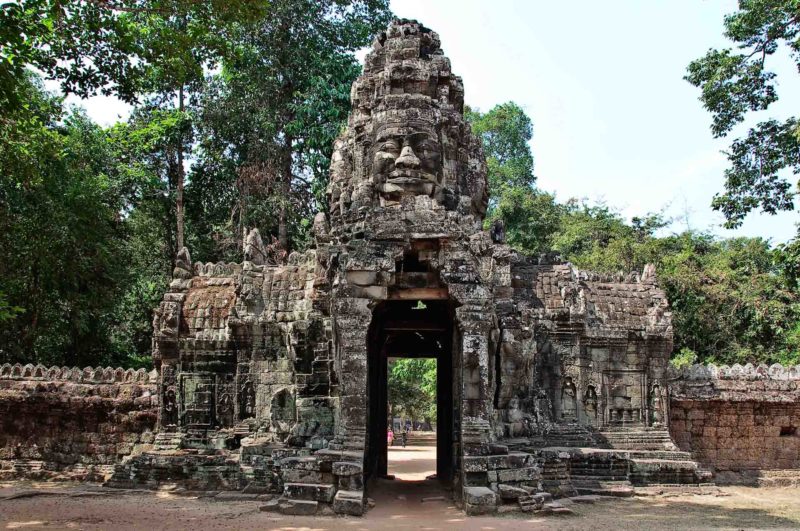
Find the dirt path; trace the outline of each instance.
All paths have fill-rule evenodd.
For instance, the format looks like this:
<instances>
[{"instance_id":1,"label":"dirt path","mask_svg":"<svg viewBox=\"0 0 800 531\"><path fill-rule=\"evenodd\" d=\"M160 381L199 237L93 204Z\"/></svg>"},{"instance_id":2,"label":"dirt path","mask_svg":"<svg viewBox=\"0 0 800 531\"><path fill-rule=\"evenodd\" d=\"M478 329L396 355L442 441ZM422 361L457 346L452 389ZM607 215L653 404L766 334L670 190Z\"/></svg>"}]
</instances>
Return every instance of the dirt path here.
<instances>
[{"instance_id":1,"label":"dirt path","mask_svg":"<svg viewBox=\"0 0 800 531\"><path fill-rule=\"evenodd\" d=\"M800 489L774 489L730 488L712 489L710 495L653 496L622 499L602 499L592 504L567 503L574 513L570 516L546 516L533 518L520 513L502 514L496 517L466 517L450 500L450 495L435 481L423 479L435 469L435 448L410 447L391 450L389 471L397 476L397 480L379 480L371 486L370 494L376 505L362 518L328 516L308 517L284 516L258 511L265 501L232 493L218 495L184 496L169 492L119 491L90 485L20 482L0 484L0 529L77 529L94 530L269 529L292 531L427 530L452 529L479 530L534 529L592 530L687 529L800 529Z\"/></svg>"},{"instance_id":2,"label":"dirt path","mask_svg":"<svg viewBox=\"0 0 800 531\"><path fill-rule=\"evenodd\" d=\"M119 491L76 485L0 484L0 529L84 529L88 530L167 529L222 529L343 530L391 529L426 530L451 529L484 530L519 529L624 529L800 529L800 489L721 488L723 495L656 497L603 500L590 505L572 504L575 515L530 518L515 513L496 517L467 518L451 502L440 500L422 502L422 498L441 495L441 491L431 482L387 482L377 485L374 494L376 505L364 518L323 517L290 517L261 512L257 509L263 503L256 500L242 501L209 497L185 497L163 492Z\"/></svg>"},{"instance_id":3,"label":"dirt path","mask_svg":"<svg viewBox=\"0 0 800 531\"><path fill-rule=\"evenodd\" d=\"M416 481L423 480L428 476L436 472L436 446L408 446L404 448L398 446L388 447L388 473L395 476L398 480L407 480Z\"/></svg>"}]
</instances>

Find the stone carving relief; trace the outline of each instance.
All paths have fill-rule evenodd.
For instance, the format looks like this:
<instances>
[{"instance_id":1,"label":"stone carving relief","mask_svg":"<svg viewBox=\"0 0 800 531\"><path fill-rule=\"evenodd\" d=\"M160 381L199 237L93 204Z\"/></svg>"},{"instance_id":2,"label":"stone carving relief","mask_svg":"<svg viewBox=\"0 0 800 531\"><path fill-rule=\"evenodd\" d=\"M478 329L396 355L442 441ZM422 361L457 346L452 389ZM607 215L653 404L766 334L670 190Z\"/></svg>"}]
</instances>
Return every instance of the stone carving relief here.
<instances>
[{"instance_id":1,"label":"stone carving relief","mask_svg":"<svg viewBox=\"0 0 800 531\"><path fill-rule=\"evenodd\" d=\"M598 426L598 397L595 385L588 385L584 397L584 409L589 425Z\"/></svg>"},{"instance_id":2,"label":"stone carving relief","mask_svg":"<svg viewBox=\"0 0 800 531\"><path fill-rule=\"evenodd\" d=\"M577 421L577 396L576 387L571 377L566 377L562 385L561 404L561 419L567 421Z\"/></svg>"}]
</instances>

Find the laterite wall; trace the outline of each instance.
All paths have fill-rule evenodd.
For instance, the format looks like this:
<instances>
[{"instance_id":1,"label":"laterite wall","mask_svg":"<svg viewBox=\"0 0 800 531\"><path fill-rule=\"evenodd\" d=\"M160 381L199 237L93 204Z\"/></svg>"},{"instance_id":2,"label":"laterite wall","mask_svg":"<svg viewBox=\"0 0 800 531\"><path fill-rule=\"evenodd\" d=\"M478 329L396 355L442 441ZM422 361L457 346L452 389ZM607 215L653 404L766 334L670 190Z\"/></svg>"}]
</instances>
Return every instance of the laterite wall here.
<instances>
[{"instance_id":1,"label":"laterite wall","mask_svg":"<svg viewBox=\"0 0 800 531\"><path fill-rule=\"evenodd\" d=\"M136 450L140 444L152 444L157 420L157 399L156 386L148 372L116 369L77 369L3 365L0 369L0 478L26 477L84 479L101 480L113 471L113 465Z\"/></svg>"},{"instance_id":2,"label":"laterite wall","mask_svg":"<svg viewBox=\"0 0 800 531\"><path fill-rule=\"evenodd\" d=\"M674 440L682 450L690 451L701 464L717 472L730 471L737 472L782 469L800 469L800 367L785 368L779 365L755 367L749 365L729 367L697 366L682 371L670 384L670 431Z\"/></svg>"}]
</instances>

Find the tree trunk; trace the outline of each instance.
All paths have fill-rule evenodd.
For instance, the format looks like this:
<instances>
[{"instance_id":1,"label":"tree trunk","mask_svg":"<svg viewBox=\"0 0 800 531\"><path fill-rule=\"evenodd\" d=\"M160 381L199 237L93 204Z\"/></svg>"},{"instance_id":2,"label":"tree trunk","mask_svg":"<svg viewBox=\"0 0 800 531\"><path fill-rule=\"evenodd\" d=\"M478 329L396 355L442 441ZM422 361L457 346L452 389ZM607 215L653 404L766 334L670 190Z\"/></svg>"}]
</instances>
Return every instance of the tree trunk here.
<instances>
[{"instance_id":1,"label":"tree trunk","mask_svg":"<svg viewBox=\"0 0 800 531\"><path fill-rule=\"evenodd\" d=\"M278 238L281 249L288 252L288 205L292 174L292 146L293 138L286 134L284 142L284 165L282 169L282 193L280 199L278 227Z\"/></svg>"},{"instance_id":2,"label":"tree trunk","mask_svg":"<svg viewBox=\"0 0 800 531\"><path fill-rule=\"evenodd\" d=\"M184 186L185 174L183 164L183 139L182 134L179 137L179 144L177 147L177 164L176 173L177 177L176 208L176 222L177 226L176 235L177 253L184 247ZM184 109L184 88L182 85L179 90L179 110L182 115Z\"/></svg>"}]
</instances>

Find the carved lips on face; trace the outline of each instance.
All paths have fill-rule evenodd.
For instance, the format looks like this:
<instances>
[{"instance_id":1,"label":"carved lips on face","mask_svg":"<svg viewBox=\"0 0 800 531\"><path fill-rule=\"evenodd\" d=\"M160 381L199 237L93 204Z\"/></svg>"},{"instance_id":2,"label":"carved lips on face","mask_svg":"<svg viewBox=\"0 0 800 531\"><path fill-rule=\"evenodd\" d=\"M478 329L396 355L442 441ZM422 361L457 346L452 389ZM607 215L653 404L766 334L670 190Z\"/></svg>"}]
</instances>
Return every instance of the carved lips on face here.
<instances>
[{"instance_id":1,"label":"carved lips on face","mask_svg":"<svg viewBox=\"0 0 800 531\"><path fill-rule=\"evenodd\" d=\"M404 135L400 134L389 136L378 141L373 162L373 171L378 180L382 196L386 199L398 201L403 195L432 195L437 185L439 185L442 166L442 148L437 138L427 132L417 132Z\"/></svg>"}]
</instances>

